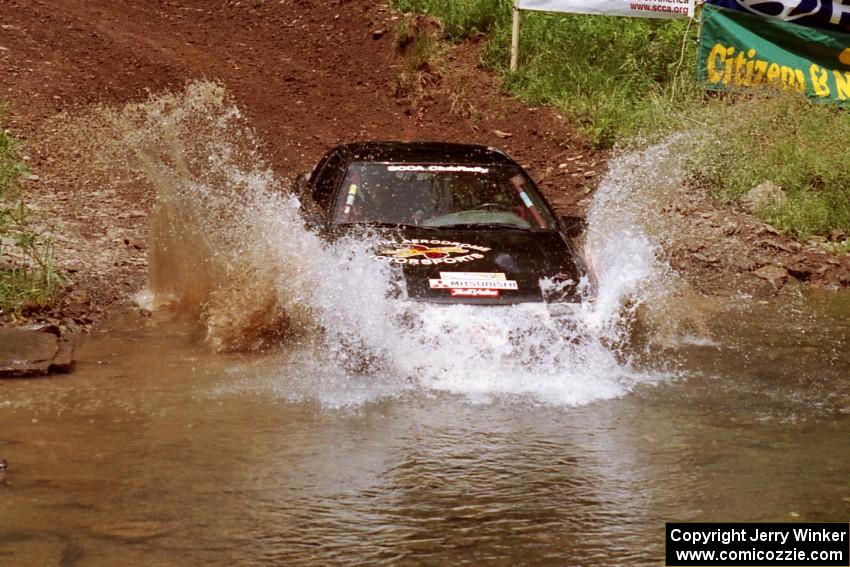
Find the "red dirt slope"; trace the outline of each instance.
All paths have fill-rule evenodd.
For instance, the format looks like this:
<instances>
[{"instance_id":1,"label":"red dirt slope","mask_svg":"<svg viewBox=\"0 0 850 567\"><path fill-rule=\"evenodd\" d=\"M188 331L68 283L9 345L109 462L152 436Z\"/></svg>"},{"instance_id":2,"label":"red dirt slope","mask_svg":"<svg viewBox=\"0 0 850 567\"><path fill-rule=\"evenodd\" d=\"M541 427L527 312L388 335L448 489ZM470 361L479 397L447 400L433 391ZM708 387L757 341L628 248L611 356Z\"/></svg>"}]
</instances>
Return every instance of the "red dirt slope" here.
<instances>
[{"instance_id":1,"label":"red dirt slope","mask_svg":"<svg viewBox=\"0 0 850 567\"><path fill-rule=\"evenodd\" d=\"M584 171L574 177L557 168L557 160L584 152L569 129L548 110L531 110L517 102L500 97L486 78L473 85L470 95L483 112L482 121L463 120L451 111L450 100L429 100L415 113L394 95L399 60L393 45L394 15L380 3L367 0L280 0L228 2L204 0L8 0L0 5L0 21L4 22L0 39L0 71L4 78L0 99L11 103L11 128L24 136L36 136L41 122L58 111L93 102L123 102L143 98L146 92L180 87L191 79L204 78L222 80L256 127L273 167L282 175L310 167L324 150L339 142L364 139L434 139L483 143L502 147L541 176L554 165L547 178L550 194L567 207L576 200L569 190L584 183ZM514 134L508 138L498 137L493 130ZM391 30L376 39L375 30ZM555 185L553 173L560 174L561 183Z\"/></svg>"},{"instance_id":2,"label":"red dirt slope","mask_svg":"<svg viewBox=\"0 0 850 567\"><path fill-rule=\"evenodd\" d=\"M475 119L460 116L449 97L434 91L418 100L415 106L395 96L397 77L404 61L395 48L394 33L399 17L379 2L364 0L253 0L234 2L202 0L6 0L0 4L0 100L10 105L7 126L17 136L28 139L29 166L39 179L26 184L31 205L56 229L58 266L68 270L75 289L50 316L88 324L94 311L125 299L142 287L146 273L145 249L146 217L153 196L136 186L105 187L89 180L86 165L75 158L74 148L52 146L49 120L63 110L74 114L97 102L118 106L166 89L178 90L194 79L214 79L224 84L258 134L267 160L281 178L309 169L329 147L345 141L376 139L424 139L482 143L502 147L530 169L556 204L564 211L578 210L596 178L589 170L602 163L552 110L534 110L500 94L497 79L475 69L475 46L465 46L448 54L453 81L463 81L464 95L475 102Z\"/></svg>"}]
</instances>

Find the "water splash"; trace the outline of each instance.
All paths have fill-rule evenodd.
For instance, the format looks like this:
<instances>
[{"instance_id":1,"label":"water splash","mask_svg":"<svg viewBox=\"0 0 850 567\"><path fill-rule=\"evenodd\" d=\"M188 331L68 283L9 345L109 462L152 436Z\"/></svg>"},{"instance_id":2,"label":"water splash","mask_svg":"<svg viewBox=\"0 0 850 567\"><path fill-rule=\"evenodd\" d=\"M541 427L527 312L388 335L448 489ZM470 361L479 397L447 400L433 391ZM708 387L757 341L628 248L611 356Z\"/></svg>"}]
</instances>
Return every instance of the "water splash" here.
<instances>
[{"instance_id":1,"label":"water splash","mask_svg":"<svg viewBox=\"0 0 850 567\"><path fill-rule=\"evenodd\" d=\"M282 344L295 345L251 384L263 383L290 399L315 399L328 406L353 405L413 391L460 395L481 403L508 397L555 405L578 405L625 394L636 384L660 379L663 373L639 369L627 346L636 307L663 295L666 270L657 259L657 244L645 228L645 217L654 205L646 196L658 189L631 173L639 163L670 164L665 146L615 159L590 211L587 250L598 282L582 282L589 301L577 306L567 326L552 318L544 305L486 307L413 304L387 298L393 276L391 266L370 258L375 236L357 235L328 244L304 228L294 201L258 155L252 133L220 85L196 82L183 93L165 95L125 109L112 117L125 134L122 142L157 190L157 204L151 227L150 279L146 297L155 306L195 310L206 326L209 342L218 350L250 350ZM680 175L675 168L668 173L672 181Z\"/></svg>"},{"instance_id":2,"label":"water splash","mask_svg":"<svg viewBox=\"0 0 850 567\"><path fill-rule=\"evenodd\" d=\"M675 274L660 259L659 235L666 223L661 210L675 192L680 190L685 174L679 155L683 140L683 136L675 136L665 142L641 151L620 154L609 162L609 168L596 193L587 218L588 228L585 247L587 260L597 277L598 287L594 312L589 314L587 323L595 333L612 333L626 321L630 321L641 305L650 302L657 308L678 286Z\"/></svg>"}]
</instances>

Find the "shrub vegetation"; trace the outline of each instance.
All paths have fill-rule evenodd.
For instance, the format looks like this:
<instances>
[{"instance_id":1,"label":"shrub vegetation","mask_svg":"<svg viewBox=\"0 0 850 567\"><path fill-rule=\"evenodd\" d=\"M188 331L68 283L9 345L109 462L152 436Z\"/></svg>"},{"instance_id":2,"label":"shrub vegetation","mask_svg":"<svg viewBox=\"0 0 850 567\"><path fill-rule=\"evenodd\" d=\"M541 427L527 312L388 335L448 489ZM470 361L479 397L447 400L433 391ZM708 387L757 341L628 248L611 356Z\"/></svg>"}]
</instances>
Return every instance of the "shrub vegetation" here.
<instances>
[{"instance_id":1,"label":"shrub vegetation","mask_svg":"<svg viewBox=\"0 0 850 567\"><path fill-rule=\"evenodd\" d=\"M17 315L22 309L47 305L54 299L60 279L53 266L52 244L50 240L36 232L31 225L28 210L19 196L18 179L27 170L19 157L20 142L9 135L0 126L0 314L3 318Z\"/></svg>"},{"instance_id":2,"label":"shrub vegetation","mask_svg":"<svg viewBox=\"0 0 850 567\"><path fill-rule=\"evenodd\" d=\"M696 79L697 24L681 20L663 20L523 12L519 70L511 74L508 68L510 45L512 0L393 0L393 6L402 11L428 14L442 21L445 41L459 41L484 32L489 38L481 57L484 66L503 75L505 89L532 105L551 104L565 114L596 146L607 147L653 141L676 129L700 130L705 135L697 136L690 166L693 180L702 184L721 200L733 201L766 179L782 187L789 196L784 206L758 211L773 226L802 238L815 234L824 235L834 228L850 229L850 116L840 108L816 104L790 92L708 96Z\"/></svg>"},{"instance_id":3,"label":"shrub vegetation","mask_svg":"<svg viewBox=\"0 0 850 567\"><path fill-rule=\"evenodd\" d=\"M702 183L719 198L726 201L735 201L761 182L769 180L784 189L788 198L783 206L768 206L758 214L777 228L804 239L812 235L825 235L837 228L850 232L850 126L850 114L836 107L816 104L799 95L790 93L773 94L760 93L732 104L714 104L703 117L709 121L706 130L710 133L697 152L693 153L689 168L695 181Z\"/></svg>"},{"instance_id":4,"label":"shrub vegetation","mask_svg":"<svg viewBox=\"0 0 850 567\"><path fill-rule=\"evenodd\" d=\"M457 41L485 32L490 38L483 54L483 65L505 75L505 88L531 104L552 104L570 116L573 121L595 144L605 147L675 119L675 110L703 98L690 79L695 72L696 44L696 26L689 26L688 22L531 12L523 12L519 71L508 73L511 27L511 0L395 0L394 4L399 10L424 13L438 18L443 24L445 39Z\"/></svg>"}]
</instances>

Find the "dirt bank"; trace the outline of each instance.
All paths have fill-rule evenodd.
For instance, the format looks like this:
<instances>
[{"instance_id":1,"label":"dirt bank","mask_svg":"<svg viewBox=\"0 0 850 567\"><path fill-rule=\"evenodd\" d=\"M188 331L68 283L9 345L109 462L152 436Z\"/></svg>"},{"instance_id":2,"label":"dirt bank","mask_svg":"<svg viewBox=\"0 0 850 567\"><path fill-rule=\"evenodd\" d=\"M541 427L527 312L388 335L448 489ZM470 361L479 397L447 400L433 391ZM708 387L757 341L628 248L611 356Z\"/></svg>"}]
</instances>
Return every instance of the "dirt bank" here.
<instances>
[{"instance_id":1,"label":"dirt bank","mask_svg":"<svg viewBox=\"0 0 850 567\"><path fill-rule=\"evenodd\" d=\"M555 205L564 213L583 213L595 184L604 171L606 156L587 147L565 120L549 109L531 109L499 92L498 79L477 68L477 46L473 43L449 50L439 75L413 100L397 95L397 79L405 64L394 40L400 17L379 3L362 0L301 0L218 2L203 0L170 1L10 0L0 5L0 73L4 78L0 99L10 104L8 129L27 140L27 162L37 178L26 182L27 195L42 223L55 229L57 262L72 284L56 309L33 317L71 321L70 326L88 325L115 302L124 302L143 285L146 271L146 218L154 198L144 185L92 179L75 148L53 135L58 114L74 114L96 103L118 105L143 99L151 92L181 88L190 81L208 77L224 84L257 132L263 154L281 179L308 169L327 148L342 142L367 139L434 139L482 143L503 148L528 167ZM850 272L850 257L835 262L816 256L811 270L788 271L795 254L814 251L778 249L766 240L792 247L785 238L771 233L759 241L763 226L749 216L732 231L725 222L708 222L728 215L705 200L695 201L685 195L682 205L669 211L702 228L700 247L685 239L668 244L674 265L706 293L731 293L736 288L771 294L790 276L833 285L848 285L842 274ZM762 267L776 263L786 274L759 272ZM730 272L744 283L728 286ZM742 252L753 261L737 263Z\"/></svg>"},{"instance_id":2,"label":"dirt bank","mask_svg":"<svg viewBox=\"0 0 850 567\"><path fill-rule=\"evenodd\" d=\"M494 79L476 71L471 61L464 62L472 71L466 92L479 111L474 120L460 116L447 99L429 95L412 107L409 101L395 96L397 74L403 63L395 47L393 33L399 16L371 1L204 2L118 2L60 1L22 2L13 0L0 6L3 29L0 68L6 87L0 96L10 104L9 129L28 140L28 164L39 180L27 182L31 203L57 228L57 260L75 285L76 295L66 300L81 324L97 316L84 312L87 305L102 309L138 290L144 281L146 217L153 197L134 185L103 186L88 178L85 164L75 160L75 148L49 140L51 122L59 112L76 113L94 103L119 105L165 89L179 89L192 79L209 78L223 82L256 130L265 156L278 175L285 178L310 168L325 150L338 143L364 139L442 139L499 145L529 167L562 210L575 210L588 191L582 189L593 174L552 168L560 162L601 164L561 118L546 109L532 109L500 95Z\"/></svg>"}]
</instances>

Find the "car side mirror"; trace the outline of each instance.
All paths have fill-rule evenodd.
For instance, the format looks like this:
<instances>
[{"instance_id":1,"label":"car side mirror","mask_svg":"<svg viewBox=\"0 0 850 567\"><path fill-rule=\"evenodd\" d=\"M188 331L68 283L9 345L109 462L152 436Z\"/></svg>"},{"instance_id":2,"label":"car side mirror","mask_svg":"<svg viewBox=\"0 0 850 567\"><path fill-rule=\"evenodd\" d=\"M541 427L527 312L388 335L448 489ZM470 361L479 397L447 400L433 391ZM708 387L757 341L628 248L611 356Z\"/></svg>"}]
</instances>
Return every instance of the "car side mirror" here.
<instances>
[{"instance_id":1,"label":"car side mirror","mask_svg":"<svg viewBox=\"0 0 850 567\"><path fill-rule=\"evenodd\" d=\"M559 218L562 232L571 238L577 237L586 230L587 224L585 219L577 216L562 216Z\"/></svg>"},{"instance_id":2,"label":"car side mirror","mask_svg":"<svg viewBox=\"0 0 850 567\"><path fill-rule=\"evenodd\" d=\"M306 193L308 193L308 173L302 173L297 176L294 181L292 187L292 191L297 197L303 201L304 198L310 196Z\"/></svg>"},{"instance_id":3,"label":"car side mirror","mask_svg":"<svg viewBox=\"0 0 850 567\"><path fill-rule=\"evenodd\" d=\"M300 203L300 212L305 224L308 229L316 229L321 227L323 223L323 218L315 203L312 198L308 183L309 173L302 173L296 177L292 185L292 191L297 197Z\"/></svg>"}]
</instances>

